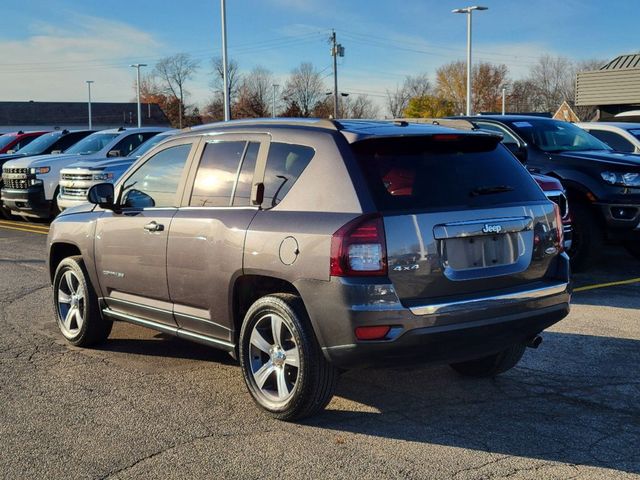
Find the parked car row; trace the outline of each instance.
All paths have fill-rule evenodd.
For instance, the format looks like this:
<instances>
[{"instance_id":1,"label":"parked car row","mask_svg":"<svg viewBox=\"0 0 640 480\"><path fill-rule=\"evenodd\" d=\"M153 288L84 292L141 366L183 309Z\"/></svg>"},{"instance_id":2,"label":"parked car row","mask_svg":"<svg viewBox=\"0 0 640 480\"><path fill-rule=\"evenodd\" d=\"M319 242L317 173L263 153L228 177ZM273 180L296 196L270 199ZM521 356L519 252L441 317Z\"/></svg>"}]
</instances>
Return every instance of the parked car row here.
<instances>
[{"instance_id":1,"label":"parked car row","mask_svg":"<svg viewBox=\"0 0 640 480\"><path fill-rule=\"evenodd\" d=\"M540 117L511 115L487 115L466 118L480 129L496 132L503 136L503 143L518 156L532 172L554 177L561 182L568 196L573 228L572 244L568 251L574 270L582 269L595 260L609 242L621 243L635 258L640 258L640 156L617 151L591 134L604 128L606 124L595 124L583 125L589 132L571 123Z\"/></svg>"},{"instance_id":2,"label":"parked car row","mask_svg":"<svg viewBox=\"0 0 640 480\"><path fill-rule=\"evenodd\" d=\"M144 127L142 128L122 128L95 132L89 131L64 131L47 133L39 132L39 137L30 144L7 156L0 155L0 165L2 165L2 187L0 196L3 211L26 218L53 218L64 206L73 205L86 201L86 190L79 203L77 196L73 197L73 186L67 182L66 188L71 189L60 198L60 185L61 171L79 162L83 165L97 165L100 161L103 169L109 167L110 162L122 163L122 158L132 155L135 150L150 138L168 129L159 127ZM98 167L92 174L92 180L101 181L111 179L115 180L125 169L120 169L113 172L100 172ZM135 158L130 158L127 162L132 163Z\"/></svg>"}]
</instances>

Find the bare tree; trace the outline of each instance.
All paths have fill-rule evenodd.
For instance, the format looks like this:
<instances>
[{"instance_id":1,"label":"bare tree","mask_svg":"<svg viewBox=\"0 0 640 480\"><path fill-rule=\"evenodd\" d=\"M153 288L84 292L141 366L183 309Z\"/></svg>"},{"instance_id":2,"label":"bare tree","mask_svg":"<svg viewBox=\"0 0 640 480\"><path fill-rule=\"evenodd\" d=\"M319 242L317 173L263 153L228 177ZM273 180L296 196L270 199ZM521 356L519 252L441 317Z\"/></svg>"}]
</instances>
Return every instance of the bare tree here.
<instances>
[{"instance_id":1,"label":"bare tree","mask_svg":"<svg viewBox=\"0 0 640 480\"><path fill-rule=\"evenodd\" d=\"M192 59L190 55L186 53L181 53L171 56L162 58L155 66L154 73L158 78L166 92L179 101L179 128L183 127L183 118L185 109L184 100L185 95L188 93L185 89L185 83L192 78L199 65L198 61Z\"/></svg>"},{"instance_id":2,"label":"bare tree","mask_svg":"<svg viewBox=\"0 0 640 480\"><path fill-rule=\"evenodd\" d=\"M422 73L414 76L407 76L404 80L402 86L396 86L394 91L386 90L387 98L387 109L392 118L401 118L405 109L406 109L411 98L416 97L420 97L428 95L432 92L432 85L426 73Z\"/></svg>"},{"instance_id":3,"label":"bare tree","mask_svg":"<svg viewBox=\"0 0 640 480\"><path fill-rule=\"evenodd\" d=\"M531 67L528 79L536 90L538 104L536 110L548 112L554 112L560 106L563 101L573 102L575 95L574 85L575 81L575 71L574 66L570 60L565 57L559 56L555 57L547 54L540 57L537 63Z\"/></svg>"},{"instance_id":4,"label":"bare tree","mask_svg":"<svg viewBox=\"0 0 640 480\"><path fill-rule=\"evenodd\" d=\"M243 77L240 71L238 63L232 59L228 60L227 70L229 86L229 100L231 106L236 102L243 80ZM223 100L224 86L224 71L222 59L221 57L214 57L211 61L213 69L213 73L214 77L211 83L211 87L214 91L214 97L219 97Z\"/></svg>"},{"instance_id":5,"label":"bare tree","mask_svg":"<svg viewBox=\"0 0 640 480\"><path fill-rule=\"evenodd\" d=\"M237 101L235 105L236 115L238 118L259 117L266 117L270 116L272 108L274 76L270 71L262 67L258 66L253 69L249 74L245 76L239 88Z\"/></svg>"},{"instance_id":6,"label":"bare tree","mask_svg":"<svg viewBox=\"0 0 640 480\"><path fill-rule=\"evenodd\" d=\"M301 113L303 117L309 117L317 105L321 104L325 98L327 89L323 82L320 72L310 63L301 63L298 67L293 70L290 77L286 83L283 96L285 101L290 104L295 104Z\"/></svg>"},{"instance_id":7,"label":"bare tree","mask_svg":"<svg viewBox=\"0 0 640 480\"><path fill-rule=\"evenodd\" d=\"M369 119L376 118L379 114L379 107L373 102L371 98L365 95L359 95L353 100L348 100L341 109L344 118L365 119ZM350 99L351 97L346 98Z\"/></svg>"},{"instance_id":8,"label":"bare tree","mask_svg":"<svg viewBox=\"0 0 640 480\"><path fill-rule=\"evenodd\" d=\"M472 110L476 112L481 111L497 111L500 107L501 90L507 81L508 70L505 64L494 64L487 62L482 62L474 65L472 72L473 87L472 96ZM466 95L466 63L462 61L457 61L441 66L436 72L437 84L437 96L451 102L456 113L465 111Z\"/></svg>"}]
</instances>

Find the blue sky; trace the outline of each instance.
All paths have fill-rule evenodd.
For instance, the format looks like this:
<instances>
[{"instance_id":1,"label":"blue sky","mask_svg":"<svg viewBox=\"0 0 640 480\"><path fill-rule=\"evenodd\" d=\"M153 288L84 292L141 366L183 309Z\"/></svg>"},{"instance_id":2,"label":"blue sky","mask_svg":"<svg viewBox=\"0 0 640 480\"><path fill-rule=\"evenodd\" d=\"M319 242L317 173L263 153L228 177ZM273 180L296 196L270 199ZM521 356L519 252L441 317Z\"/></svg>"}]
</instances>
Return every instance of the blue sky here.
<instances>
[{"instance_id":1,"label":"blue sky","mask_svg":"<svg viewBox=\"0 0 640 480\"><path fill-rule=\"evenodd\" d=\"M162 2L147 0L74 0L2 0L3 27L0 31L0 100L58 100L83 101L86 97L85 79L94 80L93 93L95 101L127 101L133 98L134 70L127 65L137 62L152 64L160 57L179 52L189 52L202 63L197 77L187 86L193 103L202 104L210 97L211 57L220 53L220 0L184 0L180 2ZM331 60L327 39L333 27L347 52L339 67L340 91L365 93L382 103L385 91L400 83L405 75L425 72L433 77L438 66L453 60L464 59L466 42L465 16L449 13L454 8L468 5L458 0L403 0L398 2L374 0L227 0L229 54L246 71L259 64L270 69L283 84L289 71L303 61L311 61L331 82ZM512 78L522 77L540 54L562 55L574 59L608 59L620 54L638 51L637 30L638 13L636 1L568 0L487 0L482 2L490 10L474 14L474 59L508 64Z\"/></svg>"}]
</instances>

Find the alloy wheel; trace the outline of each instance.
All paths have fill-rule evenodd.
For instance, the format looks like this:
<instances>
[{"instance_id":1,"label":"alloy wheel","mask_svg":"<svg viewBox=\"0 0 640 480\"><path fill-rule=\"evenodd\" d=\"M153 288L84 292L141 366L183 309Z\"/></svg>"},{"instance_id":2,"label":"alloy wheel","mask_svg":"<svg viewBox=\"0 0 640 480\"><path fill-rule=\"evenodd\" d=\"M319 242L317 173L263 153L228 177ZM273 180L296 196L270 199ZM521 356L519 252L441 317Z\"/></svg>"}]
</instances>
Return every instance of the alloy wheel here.
<instances>
[{"instance_id":1,"label":"alloy wheel","mask_svg":"<svg viewBox=\"0 0 640 480\"><path fill-rule=\"evenodd\" d=\"M287 402L293 394L296 386L300 365L299 349L292 332L282 317L272 312L261 317L255 324L251 332L249 350L249 359L252 377L259 392L265 399L274 404L281 405Z\"/></svg>"},{"instance_id":2,"label":"alloy wheel","mask_svg":"<svg viewBox=\"0 0 640 480\"><path fill-rule=\"evenodd\" d=\"M57 294L57 304L60 329L66 338L75 338L82 328L84 322L83 313L85 310L85 293L81 282L77 275L71 270L67 270L60 279Z\"/></svg>"}]
</instances>

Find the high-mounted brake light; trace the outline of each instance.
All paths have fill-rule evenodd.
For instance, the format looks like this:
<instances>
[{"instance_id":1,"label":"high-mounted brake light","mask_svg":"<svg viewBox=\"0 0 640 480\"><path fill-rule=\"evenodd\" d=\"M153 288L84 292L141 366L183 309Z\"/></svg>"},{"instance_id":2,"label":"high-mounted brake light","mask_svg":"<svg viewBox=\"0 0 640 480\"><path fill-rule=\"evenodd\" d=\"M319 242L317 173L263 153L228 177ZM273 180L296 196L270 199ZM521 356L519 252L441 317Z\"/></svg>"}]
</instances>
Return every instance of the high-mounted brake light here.
<instances>
[{"instance_id":1,"label":"high-mounted brake light","mask_svg":"<svg viewBox=\"0 0 640 480\"><path fill-rule=\"evenodd\" d=\"M382 217L378 214L360 216L351 221L335 232L332 238L331 245L330 274L334 276L387 276L386 242Z\"/></svg>"},{"instance_id":2,"label":"high-mounted brake light","mask_svg":"<svg viewBox=\"0 0 640 480\"><path fill-rule=\"evenodd\" d=\"M462 138L460 135L454 134L436 134L431 136L431 138L436 141L456 141L461 139Z\"/></svg>"},{"instance_id":3,"label":"high-mounted brake light","mask_svg":"<svg viewBox=\"0 0 640 480\"><path fill-rule=\"evenodd\" d=\"M555 220L556 224L557 238L557 246L558 252L562 252L564 249L564 230L561 215L560 209L559 205L554 203Z\"/></svg>"}]
</instances>

